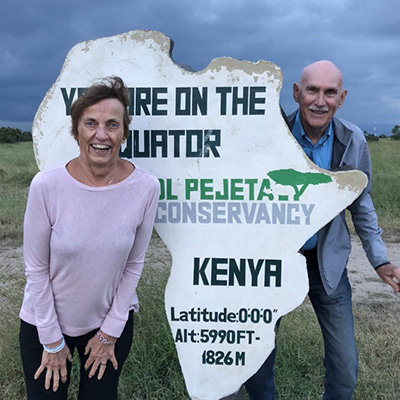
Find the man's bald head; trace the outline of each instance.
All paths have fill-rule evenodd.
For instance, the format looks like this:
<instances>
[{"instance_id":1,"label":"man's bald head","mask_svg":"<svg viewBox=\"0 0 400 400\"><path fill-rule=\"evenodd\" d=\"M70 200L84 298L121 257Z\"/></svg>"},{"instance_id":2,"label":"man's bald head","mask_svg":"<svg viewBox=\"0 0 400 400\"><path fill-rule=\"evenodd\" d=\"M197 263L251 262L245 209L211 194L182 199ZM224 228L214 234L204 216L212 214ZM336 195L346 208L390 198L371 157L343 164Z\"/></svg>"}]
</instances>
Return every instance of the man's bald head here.
<instances>
[{"instance_id":1,"label":"man's bald head","mask_svg":"<svg viewBox=\"0 0 400 400\"><path fill-rule=\"evenodd\" d=\"M341 107L346 97L347 91L343 89L343 77L341 71L330 61L322 60L311 64L304 68L299 82L293 85L293 96L295 101L299 103L299 110L301 122L306 134L315 144L325 131L338 108Z\"/></svg>"},{"instance_id":2,"label":"man's bald head","mask_svg":"<svg viewBox=\"0 0 400 400\"><path fill-rule=\"evenodd\" d=\"M330 76L333 80L334 78L342 89L343 85L343 76L341 70L332 62L328 60L321 60L310 64L303 69L300 79L300 84L306 80L319 75L319 74L323 74L326 76Z\"/></svg>"}]
</instances>

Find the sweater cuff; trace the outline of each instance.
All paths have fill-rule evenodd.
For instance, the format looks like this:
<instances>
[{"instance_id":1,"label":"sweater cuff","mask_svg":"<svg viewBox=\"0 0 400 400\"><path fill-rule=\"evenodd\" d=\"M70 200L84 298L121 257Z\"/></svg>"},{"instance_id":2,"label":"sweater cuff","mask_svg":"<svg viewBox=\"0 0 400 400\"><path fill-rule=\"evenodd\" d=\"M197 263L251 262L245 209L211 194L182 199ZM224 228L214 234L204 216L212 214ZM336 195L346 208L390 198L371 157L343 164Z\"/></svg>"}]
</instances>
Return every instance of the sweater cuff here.
<instances>
[{"instance_id":1,"label":"sweater cuff","mask_svg":"<svg viewBox=\"0 0 400 400\"><path fill-rule=\"evenodd\" d=\"M127 320L123 320L112 317L108 314L101 326L101 331L108 335L113 337L118 338L120 337L124 328L126 324Z\"/></svg>"},{"instance_id":2,"label":"sweater cuff","mask_svg":"<svg viewBox=\"0 0 400 400\"><path fill-rule=\"evenodd\" d=\"M38 333L39 341L42 345L56 342L62 338L63 334L61 330L60 326L57 321L52 324L40 327L36 320L35 321L35 316L21 309L19 316L23 321L36 327Z\"/></svg>"},{"instance_id":3,"label":"sweater cuff","mask_svg":"<svg viewBox=\"0 0 400 400\"><path fill-rule=\"evenodd\" d=\"M63 336L63 332L62 334L61 330L58 325L56 325L58 326L37 328L39 336L39 340L42 345L58 342L56 341L60 340Z\"/></svg>"}]
</instances>

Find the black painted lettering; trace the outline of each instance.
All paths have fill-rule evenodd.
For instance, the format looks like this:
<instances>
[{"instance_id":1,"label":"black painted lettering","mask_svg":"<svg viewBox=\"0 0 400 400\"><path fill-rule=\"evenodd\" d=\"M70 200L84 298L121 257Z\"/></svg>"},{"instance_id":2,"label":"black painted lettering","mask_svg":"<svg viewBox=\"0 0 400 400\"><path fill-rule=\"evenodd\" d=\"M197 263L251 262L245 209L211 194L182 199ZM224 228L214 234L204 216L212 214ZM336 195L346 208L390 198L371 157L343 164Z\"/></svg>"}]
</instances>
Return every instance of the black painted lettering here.
<instances>
[{"instance_id":1,"label":"black painted lettering","mask_svg":"<svg viewBox=\"0 0 400 400\"><path fill-rule=\"evenodd\" d=\"M220 115L227 115L227 97L228 93L231 93L232 89L229 87L217 87L216 89L216 93L221 95L220 102Z\"/></svg>"},{"instance_id":2,"label":"black painted lettering","mask_svg":"<svg viewBox=\"0 0 400 400\"><path fill-rule=\"evenodd\" d=\"M167 115L167 110L165 109L159 109L159 106L166 105L167 103L167 98L160 98L160 96L159 95L167 93L167 88L153 88L152 91L152 115L154 116L158 116Z\"/></svg>"},{"instance_id":3,"label":"black painted lettering","mask_svg":"<svg viewBox=\"0 0 400 400\"><path fill-rule=\"evenodd\" d=\"M149 130L144 130L143 134L141 135L142 139L141 141L139 138L139 131L134 129L133 134L133 152L134 158L149 158L150 156L150 137ZM140 144L142 147L142 149L140 149Z\"/></svg>"},{"instance_id":4,"label":"black painted lettering","mask_svg":"<svg viewBox=\"0 0 400 400\"><path fill-rule=\"evenodd\" d=\"M252 115L264 115L266 110L262 109L257 109L256 106L258 104L265 104L267 98L263 97L257 97L257 93L266 93L266 89L265 85L260 87L250 87L250 97L249 114Z\"/></svg>"},{"instance_id":5,"label":"black painted lettering","mask_svg":"<svg viewBox=\"0 0 400 400\"><path fill-rule=\"evenodd\" d=\"M183 130L170 130L169 133L169 135L173 137L173 153L175 158L179 158L180 156L180 138L185 136L185 131Z\"/></svg>"},{"instance_id":6,"label":"black painted lettering","mask_svg":"<svg viewBox=\"0 0 400 400\"><path fill-rule=\"evenodd\" d=\"M235 259L229 259L229 286L235 286L235 281L237 282L239 286L245 286L246 280L246 259L240 259L239 264L239 266Z\"/></svg>"},{"instance_id":7,"label":"black painted lettering","mask_svg":"<svg viewBox=\"0 0 400 400\"><path fill-rule=\"evenodd\" d=\"M175 115L179 116L182 115L186 115L186 116L190 115L191 92L190 88L182 88L177 87L176 89L175 104Z\"/></svg>"},{"instance_id":8,"label":"black painted lettering","mask_svg":"<svg viewBox=\"0 0 400 400\"><path fill-rule=\"evenodd\" d=\"M157 158L157 148L161 149L161 157L167 157L168 141L167 131L165 130L152 130L151 133L151 157L155 158L156 156Z\"/></svg>"},{"instance_id":9,"label":"black painted lettering","mask_svg":"<svg viewBox=\"0 0 400 400\"><path fill-rule=\"evenodd\" d=\"M221 131L219 130L207 130L206 132L205 130L204 143L204 151L203 153L204 157L209 157L211 153L212 153L214 157L220 157L220 155L217 148L221 145Z\"/></svg>"},{"instance_id":10,"label":"black painted lettering","mask_svg":"<svg viewBox=\"0 0 400 400\"><path fill-rule=\"evenodd\" d=\"M202 88L202 92L201 94L199 88L194 87L192 92L193 96L192 107L192 115L198 115L197 111L199 111L201 115L207 115L207 98L208 90L207 86Z\"/></svg>"},{"instance_id":11,"label":"black painted lettering","mask_svg":"<svg viewBox=\"0 0 400 400\"><path fill-rule=\"evenodd\" d=\"M282 283L282 264L281 260L265 260L265 281L264 286L269 287L271 286L271 278L275 278L275 287L281 287Z\"/></svg>"},{"instance_id":12,"label":"black painted lettering","mask_svg":"<svg viewBox=\"0 0 400 400\"><path fill-rule=\"evenodd\" d=\"M247 87L243 87L243 91L241 95L239 95L238 87L233 87L232 102L232 115L238 115L238 108L240 104L242 107L242 111L241 115L248 115L248 96L249 88Z\"/></svg>"},{"instance_id":13,"label":"black painted lettering","mask_svg":"<svg viewBox=\"0 0 400 400\"><path fill-rule=\"evenodd\" d=\"M249 259L248 261L249 265L249 269L251 273L252 281L251 287L252 286L258 286L258 277L260 273L262 265L263 265L265 260L262 259L258 260L256 266L254 265L254 261L253 259Z\"/></svg>"},{"instance_id":14,"label":"black painted lettering","mask_svg":"<svg viewBox=\"0 0 400 400\"><path fill-rule=\"evenodd\" d=\"M210 258L205 258L201 266L200 265L200 259L196 257L194 259L194 269L193 284L195 285L199 285L200 280L200 278L203 285L208 286L209 284L205 271L209 262Z\"/></svg>"},{"instance_id":15,"label":"black painted lettering","mask_svg":"<svg viewBox=\"0 0 400 400\"><path fill-rule=\"evenodd\" d=\"M66 89L67 88L61 88L61 90L64 101L66 108L66 115L69 116L73 100L75 94L76 88L71 88L69 96Z\"/></svg>"},{"instance_id":16,"label":"black painted lettering","mask_svg":"<svg viewBox=\"0 0 400 400\"><path fill-rule=\"evenodd\" d=\"M135 115L141 115L142 110L143 111L145 115L150 115L150 112L148 107L151 103L151 88L136 88L135 101L136 102L135 109Z\"/></svg>"},{"instance_id":17,"label":"black painted lettering","mask_svg":"<svg viewBox=\"0 0 400 400\"><path fill-rule=\"evenodd\" d=\"M227 286L227 280L225 279L220 279L220 276L227 276L228 274L227 268L221 267L221 265L227 265L228 263L228 259L224 258L213 258L212 260L211 277L211 285L214 286Z\"/></svg>"},{"instance_id":18,"label":"black painted lettering","mask_svg":"<svg viewBox=\"0 0 400 400\"><path fill-rule=\"evenodd\" d=\"M203 131L201 130L187 130L186 139L186 151L187 157L191 157L194 158L199 157L203 148Z\"/></svg>"}]
</instances>

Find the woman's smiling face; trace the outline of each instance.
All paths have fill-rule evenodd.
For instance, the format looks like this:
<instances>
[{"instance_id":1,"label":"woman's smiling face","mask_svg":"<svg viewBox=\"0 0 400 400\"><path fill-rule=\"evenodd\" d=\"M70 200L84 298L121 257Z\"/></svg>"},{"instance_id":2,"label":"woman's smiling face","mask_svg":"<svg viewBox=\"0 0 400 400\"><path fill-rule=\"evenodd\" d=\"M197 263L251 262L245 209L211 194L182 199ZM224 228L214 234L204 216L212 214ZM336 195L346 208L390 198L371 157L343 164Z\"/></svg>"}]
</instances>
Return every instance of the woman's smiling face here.
<instances>
[{"instance_id":1,"label":"woman's smiling face","mask_svg":"<svg viewBox=\"0 0 400 400\"><path fill-rule=\"evenodd\" d=\"M122 104L119 100L112 98L107 98L89 107L84 110L78 124L78 141L80 149L80 156L84 162L98 167L113 166L118 159L121 144L124 140L124 129L123 124L124 112L124 108Z\"/></svg>"}]
</instances>

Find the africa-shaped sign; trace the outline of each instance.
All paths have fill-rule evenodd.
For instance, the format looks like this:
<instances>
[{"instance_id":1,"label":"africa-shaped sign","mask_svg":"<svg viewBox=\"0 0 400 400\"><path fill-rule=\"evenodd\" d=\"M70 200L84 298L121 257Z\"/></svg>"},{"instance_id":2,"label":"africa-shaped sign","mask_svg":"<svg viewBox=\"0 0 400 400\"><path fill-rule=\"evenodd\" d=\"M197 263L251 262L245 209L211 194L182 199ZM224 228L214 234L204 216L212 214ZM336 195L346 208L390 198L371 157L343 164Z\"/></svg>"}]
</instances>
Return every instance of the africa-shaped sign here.
<instances>
[{"instance_id":1,"label":"africa-shaped sign","mask_svg":"<svg viewBox=\"0 0 400 400\"><path fill-rule=\"evenodd\" d=\"M172 254L173 264L165 295L166 311L188 391L192 399L215 400L233 393L258 370L274 347L276 320L302 303L307 293L308 283L305 259L298 251L305 242L359 196L366 184L366 177L359 171L329 173L311 163L292 136L281 115L279 104L282 74L278 66L262 61L254 63L227 58L214 59L203 71L191 72L174 63L171 57L171 41L160 33L149 31L133 31L124 34L78 44L69 53L59 77L46 95L36 115L33 130L37 162L41 170L65 162L78 155L79 149L71 135L69 111L72 103L87 87L100 78L116 75L122 78L130 89L131 98L132 132L126 144L121 150L121 156L132 159L135 164L154 173L160 180L161 193L156 220L156 229Z\"/></svg>"}]
</instances>

